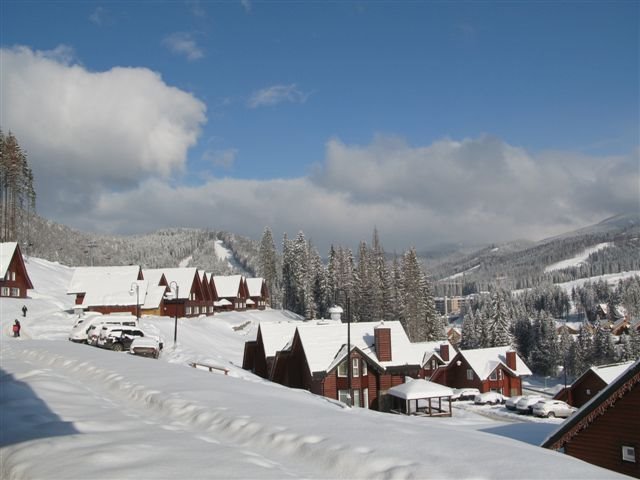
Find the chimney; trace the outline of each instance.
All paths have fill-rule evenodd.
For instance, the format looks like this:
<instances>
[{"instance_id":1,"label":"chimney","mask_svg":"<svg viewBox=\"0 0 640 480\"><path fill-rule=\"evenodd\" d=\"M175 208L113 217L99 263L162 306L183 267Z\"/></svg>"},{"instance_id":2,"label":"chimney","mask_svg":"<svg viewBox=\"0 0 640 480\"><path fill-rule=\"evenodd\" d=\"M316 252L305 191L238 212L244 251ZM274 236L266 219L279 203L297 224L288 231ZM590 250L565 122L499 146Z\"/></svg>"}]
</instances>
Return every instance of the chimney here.
<instances>
[{"instance_id":1,"label":"chimney","mask_svg":"<svg viewBox=\"0 0 640 480\"><path fill-rule=\"evenodd\" d=\"M449 345L447 344L441 344L440 347L440 357L441 357L443 361L448 362L449 360Z\"/></svg>"},{"instance_id":2,"label":"chimney","mask_svg":"<svg viewBox=\"0 0 640 480\"><path fill-rule=\"evenodd\" d=\"M506 354L506 363L508 367L509 368L514 371L516 371L516 352L514 351L507 351Z\"/></svg>"},{"instance_id":3,"label":"chimney","mask_svg":"<svg viewBox=\"0 0 640 480\"><path fill-rule=\"evenodd\" d=\"M380 361L392 361L391 335L391 331L389 327L385 327L383 322L382 322L374 328L374 332L375 346L377 356Z\"/></svg>"}]
</instances>

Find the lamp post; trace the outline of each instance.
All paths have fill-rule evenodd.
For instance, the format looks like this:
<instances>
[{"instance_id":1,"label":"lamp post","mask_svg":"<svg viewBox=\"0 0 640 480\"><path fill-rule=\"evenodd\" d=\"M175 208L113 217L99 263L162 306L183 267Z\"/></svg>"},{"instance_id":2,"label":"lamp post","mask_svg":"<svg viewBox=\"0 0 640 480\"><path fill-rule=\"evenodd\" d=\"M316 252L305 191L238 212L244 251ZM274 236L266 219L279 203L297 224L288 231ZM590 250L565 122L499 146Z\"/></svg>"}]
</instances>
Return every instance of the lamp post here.
<instances>
[{"instance_id":1,"label":"lamp post","mask_svg":"<svg viewBox=\"0 0 640 480\"><path fill-rule=\"evenodd\" d=\"M350 355L350 330L351 316L350 299L345 289L343 288L337 288L334 293L334 298L336 305L337 303L338 292L342 292L346 300L347 329L347 357L346 361L347 365L348 391L348 405L352 407L352 367Z\"/></svg>"},{"instance_id":2,"label":"lamp post","mask_svg":"<svg viewBox=\"0 0 640 480\"><path fill-rule=\"evenodd\" d=\"M139 283L134 281L131 285L130 289L130 293L132 294L135 287L136 297L136 317L138 323L140 318L139 307L140 304L139 299Z\"/></svg>"},{"instance_id":3,"label":"lamp post","mask_svg":"<svg viewBox=\"0 0 640 480\"><path fill-rule=\"evenodd\" d=\"M175 317L174 326L174 347L177 343L177 330L178 308L178 298L179 287L176 281L171 281L169 285L169 287L175 286L175 296L174 301L175 299L174 310Z\"/></svg>"}]
</instances>

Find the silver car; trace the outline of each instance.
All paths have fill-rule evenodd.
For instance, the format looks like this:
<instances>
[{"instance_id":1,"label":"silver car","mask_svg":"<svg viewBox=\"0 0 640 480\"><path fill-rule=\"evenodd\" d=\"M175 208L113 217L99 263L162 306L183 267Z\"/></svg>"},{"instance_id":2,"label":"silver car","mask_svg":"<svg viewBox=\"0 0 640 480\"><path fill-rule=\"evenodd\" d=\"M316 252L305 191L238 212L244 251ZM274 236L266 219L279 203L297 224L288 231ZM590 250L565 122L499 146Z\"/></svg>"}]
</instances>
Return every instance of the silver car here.
<instances>
[{"instance_id":1,"label":"silver car","mask_svg":"<svg viewBox=\"0 0 640 480\"><path fill-rule=\"evenodd\" d=\"M566 402L558 400L544 400L536 403L533 407L532 411L535 416L542 417L552 417L566 418L573 414L578 409L567 404Z\"/></svg>"},{"instance_id":2,"label":"silver car","mask_svg":"<svg viewBox=\"0 0 640 480\"><path fill-rule=\"evenodd\" d=\"M518 413L529 414L532 412L532 408L537 402L545 400L545 398L539 395L526 395L521 398L516 404L516 409Z\"/></svg>"}]
</instances>

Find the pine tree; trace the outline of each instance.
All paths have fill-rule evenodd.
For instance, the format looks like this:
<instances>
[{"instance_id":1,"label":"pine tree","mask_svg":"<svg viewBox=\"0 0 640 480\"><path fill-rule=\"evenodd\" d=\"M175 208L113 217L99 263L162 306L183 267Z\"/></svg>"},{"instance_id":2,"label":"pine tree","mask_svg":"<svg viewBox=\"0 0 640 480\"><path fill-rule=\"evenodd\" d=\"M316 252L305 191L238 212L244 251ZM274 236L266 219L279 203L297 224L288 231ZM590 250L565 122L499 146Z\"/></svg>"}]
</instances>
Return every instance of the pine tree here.
<instances>
[{"instance_id":1,"label":"pine tree","mask_svg":"<svg viewBox=\"0 0 640 480\"><path fill-rule=\"evenodd\" d=\"M492 293L491 316L491 320L490 329L492 346L500 346L511 345L513 342L513 337L511 331L510 321L508 317L504 291L497 290Z\"/></svg>"},{"instance_id":2,"label":"pine tree","mask_svg":"<svg viewBox=\"0 0 640 480\"><path fill-rule=\"evenodd\" d=\"M280 293L279 295L280 286L277 271L277 256L271 230L266 226L260 243L259 256L259 262L258 275L264 278L266 284L271 297L269 302L273 308L279 308L281 304Z\"/></svg>"},{"instance_id":3,"label":"pine tree","mask_svg":"<svg viewBox=\"0 0 640 480\"><path fill-rule=\"evenodd\" d=\"M542 310L536 319L535 326L535 344L531 356L532 364L534 372L544 375L554 375L558 362L557 344L554 320L543 310Z\"/></svg>"},{"instance_id":4,"label":"pine tree","mask_svg":"<svg viewBox=\"0 0 640 480\"><path fill-rule=\"evenodd\" d=\"M420 267L415 249L413 247L403 255L402 271L403 285L402 284L403 308L402 317L405 323L409 339L413 342L425 341L427 338L426 320L427 308L424 296L426 285L426 279Z\"/></svg>"},{"instance_id":5,"label":"pine tree","mask_svg":"<svg viewBox=\"0 0 640 480\"><path fill-rule=\"evenodd\" d=\"M476 319L474 314L473 309L469 308L469 311L465 313L463 318L461 335L460 348L464 350L479 348L479 341L476 335L476 324L475 326Z\"/></svg>"}]
</instances>

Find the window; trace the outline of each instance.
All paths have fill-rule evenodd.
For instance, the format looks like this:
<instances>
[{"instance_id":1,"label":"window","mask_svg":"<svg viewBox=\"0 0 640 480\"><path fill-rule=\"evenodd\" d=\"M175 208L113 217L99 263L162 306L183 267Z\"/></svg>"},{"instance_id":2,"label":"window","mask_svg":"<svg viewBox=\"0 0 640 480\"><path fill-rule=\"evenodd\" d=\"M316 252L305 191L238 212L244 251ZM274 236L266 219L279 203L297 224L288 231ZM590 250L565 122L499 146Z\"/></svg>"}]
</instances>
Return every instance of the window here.
<instances>
[{"instance_id":1,"label":"window","mask_svg":"<svg viewBox=\"0 0 640 480\"><path fill-rule=\"evenodd\" d=\"M369 399L368 388L364 388L363 391L363 408L369 408Z\"/></svg>"},{"instance_id":2,"label":"window","mask_svg":"<svg viewBox=\"0 0 640 480\"><path fill-rule=\"evenodd\" d=\"M438 366L438 363L436 359L431 359L430 364L430 370L436 370Z\"/></svg>"},{"instance_id":3,"label":"window","mask_svg":"<svg viewBox=\"0 0 640 480\"><path fill-rule=\"evenodd\" d=\"M194 309L194 314L197 314L195 315L199 314L199 310L200 312L199 308L200 308L199 306L195 306Z\"/></svg>"},{"instance_id":4,"label":"window","mask_svg":"<svg viewBox=\"0 0 640 480\"><path fill-rule=\"evenodd\" d=\"M503 378L503 372L500 368L500 370L498 370L498 380L503 380L504 376Z\"/></svg>"},{"instance_id":5,"label":"window","mask_svg":"<svg viewBox=\"0 0 640 480\"><path fill-rule=\"evenodd\" d=\"M367 364L363 359L362 364L362 376L364 376L368 375L368 368Z\"/></svg>"},{"instance_id":6,"label":"window","mask_svg":"<svg viewBox=\"0 0 640 480\"><path fill-rule=\"evenodd\" d=\"M354 390L353 391L353 405L351 406L360 407L361 407L360 394L360 390L356 390L358 389Z\"/></svg>"},{"instance_id":7,"label":"window","mask_svg":"<svg viewBox=\"0 0 640 480\"><path fill-rule=\"evenodd\" d=\"M14 281L16 280L16 272L11 272L11 280Z\"/></svg>"},{"instance_id":8,"label":"window","mask_svg":"<svg viewBox=\"0 0 640 480\"><path fill-rule=\"evenodd\" d=\"M473 371L472 369L467 369L467 380L473 380L474 376Z\"/></svg>"},{"instance_id":9,"label":"window","mask_svg":"<svg viewBox=\"0 0 640 480\"><path fill-rule=\"evenodd\" d=\"M490 375L489 379L493 381L497 380L497 371L494 370Z\"/></svg>"},{"instance_id":10,"label":"window","mask_svg":"<svg viewBox=\"0 0 640 480\"><path fill-rule=\"evenodd\" d=\"M339 390L338 393L338 400L344 403L349 404L350 404L349 390Z\"/></svg>"},{"instance_id":11,"label":"window","mask_svg":"<svg viewBox=\"0 0 640 480\"><path fill-rule=\"evenodd\" d=\"M338 367L337 371L338 377L347 377L347 373L346 360L338 365Z\"/></svg>"},{"instance_id":12,"label":"window","mask_svg":"<svg viewBox=\"0 0 640 480\"><path fill-rule=\"evenodd\" d=\"M626 462L636 463L635 447L633 446L629 446L623 445L622 448L622 460Z\"/></svg>"},{"instance_id":13,"label":"window","mask_svg":"<svg viewBox=\"0 0 640 480\"><path fill-rule=\"evenodd\" d=\"M355 377L359 377L360 375L359 363L359 359L357 358L353 358L352 361L352 376Z\"/></svg>"},{"instance_id":14,"label":"window","mask_svg":"<svg viewBox=\"0 0 640 480\"><path fill-rule=\"evenodd\" d=\"M2 287L0 292L1 296L9 296L9 293L10 291L8 287Z\"/></svg>"},{"instance_id":15,"label":"window","mask_svg":"<svg viewBox=\"0 0 640 480\"><path fill-rule=\"evenodd\" d=\"M15 297L19 297L20 295L20 289L18 288L13 287L12 289L11 287L11 296Z\"/></svg>"},{"instance_id":16,"label":"window","mask_svg":"<svg viewBox=\"0 0 640 480\"><path fill-rule=\"evenodd\" d=\"M185 315L190 315L192 311L192 310L191 306L187 306L185 309Z\"/></svg>"}]
</instances>

